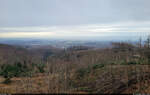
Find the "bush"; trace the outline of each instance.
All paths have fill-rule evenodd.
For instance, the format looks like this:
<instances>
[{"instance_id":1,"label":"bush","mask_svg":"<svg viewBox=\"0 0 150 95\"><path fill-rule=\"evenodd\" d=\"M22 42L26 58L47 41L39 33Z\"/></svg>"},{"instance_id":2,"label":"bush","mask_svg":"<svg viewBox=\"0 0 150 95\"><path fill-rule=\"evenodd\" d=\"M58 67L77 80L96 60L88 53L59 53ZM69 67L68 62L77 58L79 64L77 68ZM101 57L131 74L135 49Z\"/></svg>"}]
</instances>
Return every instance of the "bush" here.
<instances>
[{"instance_id":1,"label":"bush","mask_svg":"<svg viewBox=\"0 0 150 95\"><path fill-rule=\"evenodd\" d=\"M84 77L86 74L90 73L91 69L89 67L87 68L82 68L78 69L76 73L77 73L77 77L80 78Z\"/></svg>"},{"instance_id":2,"label":"bush","mask_svg":"<svg viewBox=\"0 0 150 95\"><path fill-rule=\"evenodd\" d=\"M127 62L122 62L119 64L124 65L135 65L140 64L140 62L132 61L129 62L125 63Z\"/></svg>"},{"instance_id":3,"label":"bush","mask_svg":"<svg viewBox=\"0 0 150 95\"><path fill-rule=\"evenodd\" d=\"M127 65L133 65L140 64L140 63L132 61L127 63L129 64Z\"/></svg>"},{"instance_id":4,"label":"bush","mask_svg":"<svg viewBox=\"0 0 150 95\"><path fill-rule=\"evenodd\" d=\"M16 76L18 76L19 73L18 68L12 65L8 64L4 64L1 68L1 72L0 75L1 75L5 78L10 78Z\"/></svg>"},{"instance_id":5,"label":"bush","mask_svg":"<svg viewBox=\"0 0 150 95\"><path fill-rule=\"evenodd\" d=\"M40 73L44 73L45 72L44 67L45 69L45 64L41 64L43 63L39 64L36 65Z\"/></svg>"},{"instance_id":6,"label":"bush","mask_svg":"<svg viewBox=\"0 0 150 95\"><path fill-rule=\"evenodd\" d=\"M3 83L6 84L10 84L11 82L10 78L6 78Z\"/></svg>"},{"instance_id":7,"label":"bush","mask_svg":"<svg viewBox=\"0 0 150 95\"><path fill-rule=\"evenodd\" d=\"M104 64L95 64L91 67L94 69L96 69L104 67Z\"/></svg>"},{"instance_id":8,"label":"bush","mask_svg":"<svg viewBox=\"0 0 150 95\"><path fill-rule=\"evenodd\" d=\"M14 64L4 64L1 66L0 75L4 77L5 79L4 83L10 83L11 78L14 77L24 76L28 75L28 74L31 70L28 68L26 64L22 64L19 62L18 62Z\"/></svg>"}]
</instances>

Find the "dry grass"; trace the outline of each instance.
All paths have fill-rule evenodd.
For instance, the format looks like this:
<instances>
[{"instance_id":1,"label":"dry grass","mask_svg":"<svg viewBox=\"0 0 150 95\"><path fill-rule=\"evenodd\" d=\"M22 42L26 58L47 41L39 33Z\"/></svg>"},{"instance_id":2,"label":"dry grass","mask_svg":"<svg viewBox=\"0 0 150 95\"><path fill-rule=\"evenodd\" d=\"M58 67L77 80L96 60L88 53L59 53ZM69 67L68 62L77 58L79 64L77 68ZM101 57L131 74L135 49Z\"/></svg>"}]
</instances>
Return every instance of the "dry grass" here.
<instances>
[{"instance_id":1,"label":"dry grass","mask_svg":"<svg viewBox=\"0 0 150 95\"><path fill-rule=\"evenodd\" d=\"M12 78L12 83L7 85L2 83L4 80L4 78L0 77L0 93L80 93L84 94L85 93L89 93L87 89L87 92L85 89L86 87L89 89L93 90L92 93L149 93L150 91L150 86L149 88L150 82L150 69L148 65L115 65L111 66L107 66L103 69L96 70L97 74L93 72L86 76L81 80L77 80L74 75L71 75L71 79L78 85L86 83L85 84L85 85L74 87L76 88L69 88L64 86L67 86L67 82L65 85L65 76L59 75L61 74L59 73L53 73L49 75L45 73L46 74L38 74L31 77ZM84 86L84 90L80 88ZM63 77L63 79L60 77L61 76ZM73 80L75 79L76 81Z\"/></svg>"}]
</instances>

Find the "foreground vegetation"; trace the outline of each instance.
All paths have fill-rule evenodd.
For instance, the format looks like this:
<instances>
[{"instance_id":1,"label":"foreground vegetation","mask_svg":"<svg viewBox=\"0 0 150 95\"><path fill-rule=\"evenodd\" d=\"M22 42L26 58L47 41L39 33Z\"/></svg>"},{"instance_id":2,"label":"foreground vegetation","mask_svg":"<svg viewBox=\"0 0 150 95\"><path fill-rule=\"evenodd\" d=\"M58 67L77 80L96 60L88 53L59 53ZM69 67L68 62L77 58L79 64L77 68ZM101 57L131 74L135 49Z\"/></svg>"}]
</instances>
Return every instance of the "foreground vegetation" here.
<instances>
[{"instance_id":1,"label":"foreground vegetation","mask_svg":"<svg viewBox=\"0 0 150 95\"><path fill-rule=\"evenodd\" d=\"M1 57L0 70L0 93L150 93L150 65L150 36L142 45L141 39L137 45L124 42L118 43L113 43L111 48L96 49L92 49L77 47L72 47L66 50L61 50L58 52L45 52L41 55L35 54L24 54L25 58L16 57L16 60L13 55L14 60L10 62L8 61L2 61ZM16 56L19 54L17 52Z\"/></svg>"}]
</instances>

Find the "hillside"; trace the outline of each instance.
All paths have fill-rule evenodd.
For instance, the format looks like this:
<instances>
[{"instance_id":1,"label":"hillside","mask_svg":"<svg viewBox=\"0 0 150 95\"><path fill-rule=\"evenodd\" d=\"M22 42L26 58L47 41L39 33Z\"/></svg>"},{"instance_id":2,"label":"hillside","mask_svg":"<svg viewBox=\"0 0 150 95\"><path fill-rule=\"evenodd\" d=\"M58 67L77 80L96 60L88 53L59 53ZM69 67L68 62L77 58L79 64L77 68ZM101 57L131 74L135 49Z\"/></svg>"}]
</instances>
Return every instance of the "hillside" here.
<instances>
[{"instance_id":1,"label":"hillside","mask_svg":"<svg viewBox=\"0 0 150 95\"><path fill-rule=\"evenodd\" d=\"M0 44L0 66L1 67L0 72L0 93L100 93L104 94L113 93L150 93L149 86L150 75L149 56L149 48L144 46L140 47L133 44L127 43L123 43L112 43L112 47L108 48L101 48L95 49L82 46L76 46L68 48L64 50L50 46L37 46L27 47L15 46Z\"/></svg>"},{"instance_id":2,"label":"hillside","mask_svg":"<svg viewBox=\"0 0 150 95\"><path fill-rule=\"evenodd\" d=\"M29 56L30 58L31 54L32 53L30 53L24 48L18 46L14 46L10 45L0 44L0 62L3 63L14 63L16 61L22 61L28 59Z\"/></svg>"}]
</instances>

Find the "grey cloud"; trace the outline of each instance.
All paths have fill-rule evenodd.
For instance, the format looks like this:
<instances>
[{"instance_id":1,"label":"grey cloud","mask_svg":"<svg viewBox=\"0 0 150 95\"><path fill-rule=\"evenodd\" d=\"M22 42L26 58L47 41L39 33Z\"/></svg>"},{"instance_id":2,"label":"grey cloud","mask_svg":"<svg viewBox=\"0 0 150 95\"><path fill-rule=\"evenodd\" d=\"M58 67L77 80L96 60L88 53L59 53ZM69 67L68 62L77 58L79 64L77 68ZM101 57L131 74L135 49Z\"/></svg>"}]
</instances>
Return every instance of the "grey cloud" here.
<instances>
[{"instance_id":1,"label":"grey cloud","mask_svg":"<svg viewBox=\"0 0 150 95\"><path fill-rule=\"evenodd\" d=\"M149 7L150 1L148 0L0 0L0 27L9 26L13 26L11 27L18 26L34 26L47 25L51 26L60 25L71 25L90 24L96 24L111 23L129 21L150 21L150 5Z\"/></svg>"}]
</instances>

